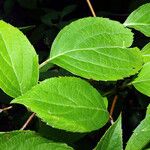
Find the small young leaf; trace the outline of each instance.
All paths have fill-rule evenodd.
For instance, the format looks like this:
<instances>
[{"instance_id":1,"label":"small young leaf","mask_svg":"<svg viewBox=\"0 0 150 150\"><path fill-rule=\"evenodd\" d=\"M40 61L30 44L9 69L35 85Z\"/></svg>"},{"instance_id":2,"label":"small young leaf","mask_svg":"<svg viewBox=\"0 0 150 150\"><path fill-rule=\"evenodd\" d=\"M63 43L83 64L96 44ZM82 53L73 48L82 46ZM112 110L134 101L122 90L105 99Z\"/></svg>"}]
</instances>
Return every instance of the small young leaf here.
<instances>
[{"instance_id":1,"label":"small young leaf","mask_svg":"<svg viewBox=\"0 0 150 150\"><path fill-rule=\"evenodd\" d=\"M137 79L136 77L135 79L132 83L137 90L144 94L148 96L150 96L150 62L149 62L145 64L144 63L143 67L138 75Z\"/></svg>"},{"instance_id":2,"label":"small young leaf","mask_svg":"<svg viewBox=\"0 0 150 150\"><path fill-rule=\"evenodd\" d=\"M95 149L96 150L121 150L123 149L122 136L121 120L121 115L114 124L108 129L99 142Z\"/></svg>"},{"instance_id":3,"label":"small young leaf","mask_svg":"<svg viewBox=\"0 0 150 150\"><path fill-rule=\"evenodd\" d=\"M145 118L140 124L134 131L134 132L127 143L126 149L124 150L142 150L150 141L150 107L148 107L149 111L148 109L147 114Z\"/></svg>"},{"instance_id":4,"label":"small young leaf","mask_svg":"<svg viewBox=\"0 0 150 150\"><path fill-rule=\"evenodd\" d=\"M5 150L51 150L49 149L54 150L58 149L61 150L73 150L73 149L65 144L59 143L55 143L44 138L39 136L39 135L32 131L14 131L12 132L6 132L0 133L0 149Z\"/></svg>"},{"instance_id":5,"label":"small young leaf","mask_svg":"<svg viewBox=\"0 0 150 150\"><path fill-rule=\"evenodd\" d=\"M63 77L61 78L53 78L46 80L35 86L28 92L18 98L17 98L11 103L17 103L22 104L26 106L32 110L34 112L45 122L55 128L63 129L68 131L77 132L88 132L99 129L101 127L108 121L109 116L104 103L103 101L103 97L99 94L97 90L93 88L90 84L85 81L78 78L70 77Z\"/></svg>"},{"instance_id":6,"label":"small young leaf","mask_svg":"<svg viewBox=\"0 0 150 150\"><path fill-rule=\"evenodd\" d=\"M141 6L137 9L131 13L125 22L124 25L128 27L133 28L141 32L145 35L149 37L150 37L150 3L146 3L148 4L145 4Z\"/></svg>"},{"instance_id":7,"label":"small young leaf","mask_svg":"<svg viewBox=\"0 0 150 150\"><path fill-rule=\"evenodd\" d=\"M141 50L144 60L145 64L146 63L150 61L150 43L148 43L142 50L142 52Z\"/></svg>"},{"instance_id":8,"label":"small young leaf","mask_svg":"<svg viewBox=\"0 0 150 150\"><path fill-rule=\"evenodd\" d=\"M109 80L111 81L121 79L137 73L140 68L142 64L141 55L136 48L132 49L125 48L131 46L133 39L133 35L131 31L125 28L119 22L108 20L110 19L94 17L94 18L89 17L89 18L80 19L74 22L67 26L59 33L54 42L52 46L50 57L50 62L58 65L74 74L81 76L85 78L97 80Z\"/></svg>"},{"instance_id":9,"label":"small young leaf","mask_svg":"<svg viewBox=\"0 0 150 150\"><path fill-rule=\"evenodd\" d=\"M38 65L38 58L36 53L34 49L30 43L27 39L23 34L23 33L16 28L2 21L0 21L0 88L4 91L10 96L12 97L16 97L21 95L27 91L33 86L37 84L38 80L38 70L39 72Z\"/></svg>"},{"instance_id":10,"label":"small young leaf","mask_svg":"<svg viewBox=\"0 0 150 150\"><path fill-rule=\"evenodd\" d=\"M103 97L103 100L106 108L108 108L108 101L107 97Z\"/></svg>"}]
</instances>

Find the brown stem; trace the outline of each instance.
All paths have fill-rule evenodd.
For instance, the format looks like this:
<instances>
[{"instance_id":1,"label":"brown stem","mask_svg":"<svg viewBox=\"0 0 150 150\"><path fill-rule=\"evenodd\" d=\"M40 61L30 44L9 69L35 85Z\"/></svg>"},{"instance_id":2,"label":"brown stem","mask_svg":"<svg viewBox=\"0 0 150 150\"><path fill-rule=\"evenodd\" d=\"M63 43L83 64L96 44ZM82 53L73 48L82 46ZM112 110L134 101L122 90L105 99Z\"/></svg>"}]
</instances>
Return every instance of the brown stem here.
<instances>
[{"instance_id":1,"label":"brown stem","mask_svg":"<svg viewBox=\"0 0 150 150\"><path fill-rule=\"evenodd\" d=\"M12 106L11 106L4 108L0 109L0 113L7 110L12 109Z\"/></svg>"},{"instance_id":2,"label":"brown stem","mask_svg":"<svg viewBox=\"0 0 150 150\"><path fill-rule=\"evenodd\" d=\"M113 125L114 120L113 122L113 116L112 118L114 110L118 97L116 94L113 100L112 105L110 111L110 121Z\"/></svg>"},{"instance_id":3,"label":"brown stem","mask_svg":"<svg viewBox=\"0 0 150 150\"><path fill-rule=\"evenodd\" d=\"M31 115L25 123L21 128L20 130L23 130L27 127L34 117L36 113L32 113Z\"/></svg>"},{"instance_id":4,"label":"brown stem","mask_svg":"<svg viewBox=\"0 0 150 150\"><path fill-rule=\"evenodd\" d=\"M96 18L96 14L90 1L91 0L86 0L91 12L94 18L95 16Z\"/></svg>"}]
</instances>

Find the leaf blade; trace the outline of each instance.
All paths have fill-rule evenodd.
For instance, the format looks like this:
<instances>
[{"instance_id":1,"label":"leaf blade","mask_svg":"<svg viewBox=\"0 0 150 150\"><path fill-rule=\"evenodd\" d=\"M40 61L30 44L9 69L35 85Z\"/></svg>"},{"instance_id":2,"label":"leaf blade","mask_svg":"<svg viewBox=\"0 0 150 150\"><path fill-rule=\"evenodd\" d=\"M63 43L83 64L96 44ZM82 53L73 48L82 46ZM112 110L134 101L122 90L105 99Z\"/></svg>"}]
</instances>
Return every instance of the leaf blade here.
<instances>
[{"instance_id":1,"label":"leaf blade","mask_svg":"<svg viewBox=\"0 0 150 150\"><path fill-rule=\"evenodd\" d=\"M21 95L27 91L33 86L37 84L38 78L38 58L36 53L34 49L25 36L16 28L2 21L0 21L0 72L1 72L0 79L0 86L6 93L12 97L16 97Z\"/></svg>"},{"instance_id":2,"label":"leaf blade","mask_svg":"<svg viewBox=\"0 0 150 150\"><path fill-rule=\"evenodd\" d=\"M54 149L67 150L71 150L73 149L65 144L52 142L44 138L39 136L39 135L32 131L11 131L13 132L8 132L0 133L0 145L1 149L6 150L11 150L15 149L20 150L41 150L46 149L44 150Z\"/></svg>"},{"instance_id":3,"label":"leaf blade","mask_svg":"<svg viewBox=\"0 0 150 150\"><path fill-rule=\"evenodd\" d=\"M134 150L132 149L136 150L143 149L150 141L150 113L149 115L150 109L149 111L150 107L148 107L148 110L145 118L134 131L134 132L127 143L126 149L124 150Z\"/></svg>"},{"instance_id":4,"label":"leaf blade","mask_svg":"<svg viewBox=\"0 0 150 150\"><path fill-rule=\"evenodd\" d=\"M138 75L138 77L134 79L134 81L132 83L137 90L144 94L148 96L150 96L150 62L149 62L145 64L144 63L143 67Z\"/></svg>"},{"instance_id":5,"label":"leaf blade","mask_svg":"<svg viewBox=\"0 0 150 150\"><path fill-rule=\"evenodd\" d=\"M119 117L113 125L108 129L99 142L94 150L111 150L115 148L115 150L122 150L123 148L122 135L121 120L121 116L119 116Z\"/></svg>"},{"instance_id":6,"label":"leaf blade","mask_svg":"<svg viewBox=\"0 0 150 150\"><path fill-rule=\"evenodd\" d=\"M51 62L56 64L77 75L79 75L85 78L90 79L96 80L113 81L127 77L134 74L138 72L138 71L142 66L142 57L139 53L137 48L130 49L130 50L126 48L112 48L108 47L110 48L103 48L84 50L86 49L81 49L64 53L60 56L57 56L53 58L51 58ZM90 59L93 58L92 60Z\"/></svg>"},{"instance_id":7,"label":"leaf blade","mask_svg":"<svg viewBox=\"0 0 150 150\"><path fill-rule=\"evenodd\" d=\"M144 47L141 52L142 52L143 58L145 63L149 62L150 60L150 43L149 43L145 46Z\"/></svg>"},{"instance_id":8,"label":"leaf blade","mask_svg":"<svg viewBox=\"0 0 150 150\"><path fill-rule=\"evenodd\" d=\"M124 25L128 27L133 28L136 30L140 31L141 32L145 35L149 37L150 37L150 19L149 21L150 15L150 3L146 3L148 4L145 4L141 6L137 9L131 13L125 22Z\"/></svg>"},{"instance_id":9,"label":"leaf blade","mask_svg":"<svg viewBox=\"0 0 150 150\"><path fill-rule=\"evenodd\" d=\"M128 76L135 74L140 69L142 64L141 57L139 54L133 54L132 50L125 48L131 46L133 39L133 33L118 22L109 20L110 19L94 17L94 18L90 17L88 18L80 19L72 23L64 28L58 35L53 43L51 50L50 58L50 62L55 64L75 74L83 77L88 79L101 80L105 81L109 80L111 81L121 79ZM125 59L130 62L125 66ZM132 71L133 66L135 66L135 71ZM122 67L125 71L120 71ZM132 67L129 65L133 65Z\"/></svg>"},{"instance_id":10,"label":"leaf blade","mask_svg":"<svg viewBox=\"0 0 150 150\"><path fill-rule=\"evenodd\" d=\"M17 103L22 104L29 108L39 116L42 120L50 125L55 128L63 129L68 131L77 132L89 132L97 129L104 125L107 121L109 116L105 105L103 101L103 97L90 85L86 82L78 78L68 77L64 77L62 78L52 78L44 81L40 84L34 87L33 88L32 90L28 92L23 96L12 101L12 103ZM98 118L100 117L101 119Z\"/></svg>"}]
</instances>

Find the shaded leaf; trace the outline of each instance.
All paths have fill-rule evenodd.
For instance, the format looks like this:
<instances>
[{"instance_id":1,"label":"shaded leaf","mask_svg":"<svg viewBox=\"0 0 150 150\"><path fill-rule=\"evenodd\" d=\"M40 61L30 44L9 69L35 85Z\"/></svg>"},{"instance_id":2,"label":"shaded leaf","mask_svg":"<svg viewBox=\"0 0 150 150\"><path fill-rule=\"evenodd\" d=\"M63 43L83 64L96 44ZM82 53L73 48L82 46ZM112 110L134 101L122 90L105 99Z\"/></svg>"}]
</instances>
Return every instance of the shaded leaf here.
<instances>
[{"instance_id":1,"label":"shaded leaf","mask_svg":"<svg viewBox=\"0 0 150 150\"><path fill-rule=\"evenodd\" d=\"M0 21L0 88L11 97L16 97L21 95L27 91L33 86L37 84L38 80L38 70L39 72L38 65L38 57L34 49L30 43L27 39L23 34L23 33L16 28L2 21Z\"/></svg>"},{"instance_id":2,"label":"shaded leaf","mask_svg":"<svg viewBox=\"0 0 150 150\"><path fill-rule=\"evenodd\" d=\"M52 128L51 126L45 125L47 124L41 121L40 123L39 121L39 125L38 130L37 132L44 137L48 139L56 142L60 142L72 144L82 138L87 134L85 133L75 133L62 130L54 128Z\"/></svg>"},{"instance_id":3,"label":"shaded leaf","mask_svg":"<svg viewBox=\"0 0 150 150\"><path fill-rule=\"evenodd\" d=\"M145 64L144 63L143 67L138 75L137 79L136 77L135 79L132 83L137 90L144 94L148 96L150 96L150 62L149 62Z\"/></svg>"},{"instance_id":4,"label":"shaded leaf","mask_svg":"<svg viewBox=\"0 0 150 150\"><path fill-rule=\"evenodd\" d=\"M121 150L123 149L122 136L121 120L121 115L114 124L108 129L99 142L95 149L96 150L113 150L113 149L117 150Z\"/></svg>"},{"instance_id":5,"label":"shaded leaf","mask_svg":"<svg viewBox=\"0 0 150 150\"><path fill-rule=\"evenodd\" d=\"M150 37L150 3L146 3L148 4L145 4L141 6L137 9L131 13L125 22L124 25L128 27L133 28L136 30L140 31L141 32L145 35L149 37Z\"/></svg>"},{"instance_id":6,"label":"shaded leaf","mask_svg":"<svg viewBox=\"0 0 150 150\"><path fill-rule=\"evenodd\" d=\"M150 105L148 105L146 113L146 117L149 117L150 113Z\"/></svg>"},{"instance_id":7,"label":"shaded leaf","mask_svg":"<svg viewBox=\"0 0 150 150\"><path fill-rule=\"evenodd\" d=\"M59 56L53 57L51 58L51 62L58 65L74 74L81 76L88 79L98 80L109 81L114 81L128 77L138 72L139 68L140 70L142 66L142 58L140 54L139 56L138 49L130 49L130 50L126 48L122 49L123 48L99 48L97 49L88 49L90 50L84 49L79 49L65 53Z\"/></svg>"},{"instance_id":8,"label":"shaded leaf","mask_svg":"<svg viewBox=\"0 0 150 150\"><path fill-rule=\"evenodd\" d=\"M70 6L66 6L62 11L61 14L61 18L65 17L66 16L72 12L76 9L76 5L68 5Z\"/></svg>"},{"instance_id":9,"label":"shaded leaf","mask_svg":"<svg viewBox=\"0 0 150 150\"><path fill-rule=\"evenodd\" d=\"M43 16L41 17L41 21L45 24L49 26L52 25L53 25L53 21L56 20L58 20L60 15L60 12L52 9L50 10L49 11L49 12Z\"/></svg>"},{"instance_id":10,"label":"shaded leaf","mask_svg":"<svg viewBox=\"0 0 150 150\"><path fill-rule=\"evenodd\" d=\"M104 103L103 98L90 84L85 81L78 78L70 77L61 77L59 78L54 78L48 79L42 82L38 85L33 87L30 91L23 95L18 98L14 99L12 103L17 103L22 104L29 108L34 112L45 122L55 128L63 129L68 131L77 132L88 132L99 129L101 127L105 125L108 120L108 116L109 116Z\"/></svg>"},{"instance_id":11,"label":"shaded leaf","mask_svg":"<svg viewBox=\"0 0 150 150\"><path fill-rule=\"evenodd\" d=\"M4 9L4 10L7 15L10 14L13 9L15 2L16 1L9 0L5 0L4 3L4 7L3 5Z\"/></svg>"},{"instance_id":12,"label":"shaded leaf","mask_svg":"<svg viewBox=\"0 0 150 150\"><path fill-rule=\"evenodd\" d=\"M12 131L14 132L10 132L0 133L0 148L4 150L36 150L51 150L49 149L56 150L73 150L73 149L65 144L57 143L55 143L44 138L39 136L39 135L34 132L30 131Z\"/></svg>"}]
</instances>

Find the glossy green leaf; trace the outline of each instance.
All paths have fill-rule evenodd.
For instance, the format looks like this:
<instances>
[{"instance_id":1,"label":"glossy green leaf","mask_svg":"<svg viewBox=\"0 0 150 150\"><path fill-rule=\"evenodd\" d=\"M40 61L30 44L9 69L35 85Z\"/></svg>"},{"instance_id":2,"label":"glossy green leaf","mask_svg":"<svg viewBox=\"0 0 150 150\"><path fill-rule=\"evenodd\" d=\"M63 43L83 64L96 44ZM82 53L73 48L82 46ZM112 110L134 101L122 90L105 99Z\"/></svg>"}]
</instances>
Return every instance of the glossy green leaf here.
<instances>
[{"instance_id":1,"label":"glossy green leaf","mask_svg":"<svg viewBox=\"0 0 150 150\"><path fill-rule=\"evenodd\" d=\"M150 96L150 62L149 62L145 64L144 63L143 67L138 75L137 79L136 77L135 79L132 83L137 90L144 94L148 96Z\"/></svg>"},{"instance_id":2,"label":"glossy green leaf","mask_svg":"<svg viewBox=\"0 0 150 150\"><path fill-rule=\"evenodd\" d=\"M142 64L141 57L137 49L131 49L125 48L131 46L133 40L133 36L132 32L128 29L124 28L119 22L108 20L110 19L96 17L96 18L89 17L89 18L80 19L74 22L67 26L59 33L54 42L52 46L50 57L50 62L54 63L67 70L77 75L81 76L85 78L97 80L116 80L124 78L134 74L140 69Z\"/></svg>"},{"instance_id":3,"label":"glossy green leaf","mask_svg":"<svg viewBox=\"0 0 150 150\"><path fill-rule=\"evenodd\" d=\"M117 150L121 150L123 149L122 136L121 118L121 115L114 124L108 129L99 142L95 149L96 150L113 150L113 149Z\"/></svg>"},{"instance_id":4,"label":"glossy green leaf","mask_svg":"<svg viewBox=\"0 0 150 150\"><path fill-rule=\"evenodd\" d=\"M133 28L141 32L145 35L149 37L150 37L150 3L146 3L148 4L145 4L141 6L137 9L131 13L125 22L124 25L128 27Z\"/></svg>"},{"instance_id":5,"label":"glossy green leaf","mask_svg":"<svg viewBox=\"0 0 150 150\"><path fill-rule=\"evenodd\" d=\"M103 48L101 49L95 49L87 50L83 49L72 51L68 53L65 53L62 55L51 59L53 63L54 63L77 75L79 75L85 78L90 79L96 80L111 81L115 81L132 75L138 72L142 65L141 56L137 53L136 49L128 50L130 49L124 48L125 49L119 48Z\"/></svg>"},{"instance_id":6,"label":"glossy green leaf","mask_svg":"<svg viewBox=\"0 0 150 150\"><path fill-rule=\"evenodd\" d=\"M150 110L149 110L147 112L147 114L145 118L140 124L134 131L134 132L127 143L126 149L124 150L142 150L149 142L150 144ZM147 108L150 109L150 108L150 107Z\"/></svg>"},{"instance_id":7,"label":"glossy green leaf","mask_svg":"<svg viewBox=\"0 0 150 150\"><path fill-rule=\"evenodd\" d=\"M142 52L141 50L144 60L145 64L146 63L150 61L150 43L148 43L142 50Z\"/></svg>"},{"instance_id":8,"label":"glossy green leaf","mask_svg":"<svg viewBox=\"0 0 150 150\"><path fill-rule=\"evenodd\" d=\"M109 115L106 109L105 105L103 101L103 97L99 94L97 90L93 88L90 84L85 81L80 79L81 78L67 77L61 77L59 78L53 78L46 80L42 82L38 85L33 87L32 90L31 90L13 101L13 103L17 103L22 104L28 107L29 108L34 112L45 122L55 128L63 129L68 131L77 132L88 132L99 129L101 127L108 121Z\"/></svg>"},{"instance_id":9,"label":"glossy green leaf","mask_svg":"<svg viewBox=\"0 0 150 150\"><path fill-rule=\"evenodd\" d=\"M148 105L146 113L146 117L150 115L150 105Z\"/></svg>"},{"instance_id":10,"label":"glossy green leaf","mask_svg":"<svg viewBox=\"0 0 150 150\"><path fill-rule=\"evenodd\" d=\"M44 138L39 136L39 135L34 132L30 131L14 131L12 132L8 132L0 133L0 149L3 150L59 150L73 150L73 149L65 144L59 143L55 143Z\"/></svg>"},{"instance_id":11,"label":"glossy green leaf","mask_svg":"<svg viewBox=\"0 0 150 150\"><path fill-rule=\"evenodd\" d=\"M2 21L0 21L0 88L11 97L16 97L21 95L27 91L33 86L37 84L38 80L38 58L36 53L34 49L30 43L27 39L23 34L23 33L16 28Z\"/></svg>"}]
</instances>

